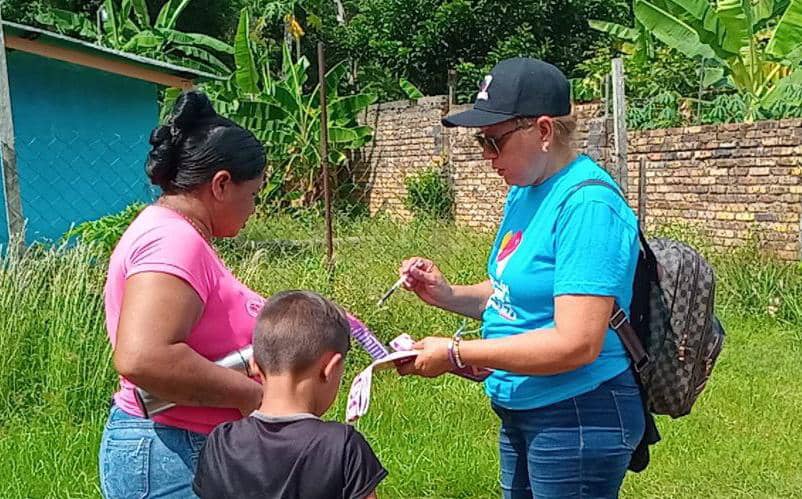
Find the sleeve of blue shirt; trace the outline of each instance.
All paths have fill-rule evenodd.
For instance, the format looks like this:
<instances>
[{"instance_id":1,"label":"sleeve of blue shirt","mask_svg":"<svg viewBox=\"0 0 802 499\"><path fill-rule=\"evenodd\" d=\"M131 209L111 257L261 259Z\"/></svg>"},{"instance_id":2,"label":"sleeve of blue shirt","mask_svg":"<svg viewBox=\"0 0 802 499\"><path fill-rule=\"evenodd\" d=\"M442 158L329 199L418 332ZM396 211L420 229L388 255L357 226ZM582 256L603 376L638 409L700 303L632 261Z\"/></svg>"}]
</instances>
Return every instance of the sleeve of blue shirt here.
<instances>
[{"instance_id":1,"label":"sleeve of blue shirt","mask_svg":"<svg viewBox=\"0 0 802 499\"><path fill-rule=\"evenodd\" d=\"M637 255L637 226L634 216L614 192L601 188L586 188L571 197L557 217L555 228L555 255L554 296L570 294L620 297L627 294L626 289L631 287Z\"/></svg>"}]
</instances>

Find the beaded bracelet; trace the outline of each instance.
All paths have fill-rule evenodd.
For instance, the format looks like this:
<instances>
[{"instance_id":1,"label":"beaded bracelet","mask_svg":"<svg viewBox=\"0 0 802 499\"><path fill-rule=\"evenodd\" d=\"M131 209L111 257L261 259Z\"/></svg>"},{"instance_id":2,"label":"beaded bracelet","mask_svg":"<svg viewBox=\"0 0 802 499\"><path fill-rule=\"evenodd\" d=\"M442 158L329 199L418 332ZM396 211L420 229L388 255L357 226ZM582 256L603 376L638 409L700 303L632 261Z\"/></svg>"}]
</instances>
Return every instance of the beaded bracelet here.
<instances>
[{"instance_id":1,"label":"beaded bracelet","mask_svg":"<svg viewBox=\"0 0 802 499\"><path fill-rule=\"evenodd\" d=\"M459 346L461 342L462 338L462 332L458 331L453 337L449 344L449 355L452 362L457 368L462 369L466 367L466 366L462 361L459 350Z\"/></svg>"}]
</instances>

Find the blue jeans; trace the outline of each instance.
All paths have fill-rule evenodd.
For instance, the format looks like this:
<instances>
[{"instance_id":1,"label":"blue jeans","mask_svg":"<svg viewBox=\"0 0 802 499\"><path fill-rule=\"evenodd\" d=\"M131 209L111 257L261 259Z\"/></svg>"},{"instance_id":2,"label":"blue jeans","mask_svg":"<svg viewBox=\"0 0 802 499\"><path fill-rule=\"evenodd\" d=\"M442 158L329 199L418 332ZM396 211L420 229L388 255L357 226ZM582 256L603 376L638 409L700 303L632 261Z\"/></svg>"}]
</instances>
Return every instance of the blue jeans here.
<instances>
[{"instance_id":1,"label":"blue jeans","mask_svg":"<svg viewBox=\"0 0 802 499\"><path fill-rule=\"evenodd\" d=\"M191 483L195 473L199 453L206 439L205 435L164 425L128 414L113 405L102 436L99 454L100 483L103 496L107 499L182 498L197 498L191 488Z\"/></svg>"},{"instance_id":2,"label":"blue jeans","mask_svg":"<svg viewBox=\"0 0 802 499\"><path fill-rule=\"evenodd\" d=\"M554 498L616 498L633 452L643 435L645 422L639 389L630 369L589 392L545 407L529 410L509 410L493 405L493 409L501 419L500 439L501 485L504 498L514 499L525 498L549 499Z\"/></svg>"}]
</instances>

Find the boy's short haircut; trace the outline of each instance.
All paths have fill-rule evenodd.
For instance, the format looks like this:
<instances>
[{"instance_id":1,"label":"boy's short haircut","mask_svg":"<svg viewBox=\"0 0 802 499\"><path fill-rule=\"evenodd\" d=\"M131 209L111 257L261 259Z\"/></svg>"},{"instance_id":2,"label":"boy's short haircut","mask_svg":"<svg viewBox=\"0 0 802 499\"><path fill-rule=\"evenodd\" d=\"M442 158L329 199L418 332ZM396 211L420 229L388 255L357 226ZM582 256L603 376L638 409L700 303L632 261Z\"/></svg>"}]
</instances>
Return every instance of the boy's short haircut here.
<instances>
[{"instance_id":1,"label":"boy's short haircut","mask_svg":"<svg viewBox=\"0 0 802 499\"><path fill-rule=\"evenodd\" d=\"M294 290L280 292L267 299L258 318L253 337L253 353L255 361L264 374L277 374L289 372L299 372L309 367L325 352L332 351L345 355L350 347L350 328L346 314L342 308L315 292Z\"/></svg>"}]
</instances>

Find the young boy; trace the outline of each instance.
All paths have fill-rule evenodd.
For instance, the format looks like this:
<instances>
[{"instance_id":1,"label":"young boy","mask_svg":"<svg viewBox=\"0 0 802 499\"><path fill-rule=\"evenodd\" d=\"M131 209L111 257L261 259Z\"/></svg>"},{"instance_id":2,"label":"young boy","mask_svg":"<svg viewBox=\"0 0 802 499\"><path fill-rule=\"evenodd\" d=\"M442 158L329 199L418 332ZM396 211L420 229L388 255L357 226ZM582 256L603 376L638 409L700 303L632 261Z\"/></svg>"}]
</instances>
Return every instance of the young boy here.
<instances>
[{"instance_id":1,"label":"young boy","mask_svg":"<svg viewBox=\"0 0 802 499\"><path fill-rule=\"evenodd\" d=\"M200 456L192 489L202 498L355 498L375 498L375 488L387 474L367 442L353 427L320 419L335 399L343 374L345 356L350 346L349 325L343 310L317 293L302 291L288 291L274 295L266 301L255 328L253 342L253 368L263 379L263 399L259 409L244 419L220 425L211 432Z\"/></svg>"}]
</instances>

